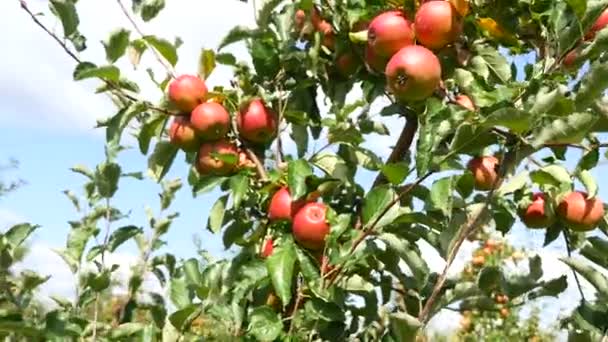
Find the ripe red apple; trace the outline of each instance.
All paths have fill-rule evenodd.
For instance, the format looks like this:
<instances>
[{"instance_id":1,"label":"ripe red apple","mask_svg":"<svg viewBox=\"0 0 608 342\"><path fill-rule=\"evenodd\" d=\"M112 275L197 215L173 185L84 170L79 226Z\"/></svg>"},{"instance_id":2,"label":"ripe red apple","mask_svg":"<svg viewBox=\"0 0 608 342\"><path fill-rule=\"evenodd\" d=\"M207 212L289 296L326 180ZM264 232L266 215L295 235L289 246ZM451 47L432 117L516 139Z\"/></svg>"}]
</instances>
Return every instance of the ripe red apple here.
<instances>
[{"instance_id":1,"label":"ripe red apple","mask_svg":"<svg viewBox=\"0 0 608 342\"><path fill-rule=\"evenodd\" d=\"M291 221L295 214L306 202L300 201L293 202L288 188L284 187L276 192L271 199L269 207L268 212L269 219L273 221L278 220L287 220Z\"/></svg>"},{"instance_id":2,"label":"ripe red apple","mask_svg":"<svg viewBox=\"0 0 608 342\"><path fill-rule=\"evenodd\" d=\"M435 90L438 86L441 80L441 66L439 60L434 53L424 47L417 45L411 45L403 48L393 55L387 64L385 72L387 80L388 86L397 99L404 101L417 101L422 100L432 95Z\"/></svg>"},{"instance_id":3,"label":"ripe red apple","mask_svg":"<svg viewBox=\"0 0 608 342\"><path fill-rule=\"evenodd\" d=\"M181 75L170 83L168 92L169 100L180 110L184 112L190 112L199 104L203 102L207 93L207 88L205 82L197 76L191 75Z\"/></svg>"},{"instance_id":4,"label":"ripe red apple","mask_svg":"<svg viewBox=\"0 0 608 342\"><path fill-rule=\"evenodd\" d=\"M388 62L388 58L377 55L368 43L365 50L365 60L368 70L379 73L385 72L384 71Z\"/></svg>"},{"instance_id":5,"label":"ripe red apple","mask_svg":"<svg viewBox=\"0 0 608 342\"><path fill-rule=\"evenodd\" d=\"M563 60L562 65L567 69L569 69L573 67L575 62L578 57L578 54L576 49L574 49L569 52L566 55Z\"/></svg>"},{"instance_id":6,"label":"ripe red apple","mask_svg":"<svg viewBox=\"0 0 608 342\"><path fill-rule=\"evenodd\" d=\"M482 255L477 255L479 256L475 256L472 261L473 266L478 267L480 267L484 265L485 263L485 257Z\"/></svg>"},{"instance_id":7,"label":"ripe red apple","mask_svg":"<svg viewBox=\"0 0 608 342\"><path fill-rule=\"evenodd\" d=\"M415 37L412 22L406 18L405 13L393 10L379 14L371 22L368 29L368 44L373 50L375 54L386 57L390 57L406 46L414 44Z\"/></svg>"},{"instance_id":8,"label":"ripe red apple","mask_svg":"<svg viewBox=\"0 0 608 342\"><path fill-rule=\"evenodd\" d=\"M455 41L462 32L462 21L459 14L451 3L447 1L431 1L422 4L416 13L414 24L416 38L419 43L431 49L439 49Z\"/></svg>"},{"instance_id":9,"label":"ripe red apple","mask_svg":"<svg viewBox=\"0 0 608 342\"><path fill-rule=\"evenodd\" d=\"M183 116L177 116L173 121L169 129L170 142L174 145L180 148L185 151L190 152L197 150L200 142L192 125L188 118Z\"/></svg>"},{"instance_id":10,"label":"ripe red apple","mask_svg":"<svg viewBox=\"0 0 608 342\"><path fill-rule=\"evenodd\" d=\"M208 141L218 140L219 139L225 137L229 130L230 120L230 115L221 104L214 102L208 102L198 105L192 112L190 121L191 120L192 125L203 140Z\"/></svg>"},{"instance_id":11,"label":"ripe red apple","mask_svg":"<svg viewBox=\"0 0 608 342\"><path fill-rule=\"evenodd\" d=\"M580 191L574 191L566 195L559 204L556 209L557 216L573 230L578 231L588 231L594 229L598 224L604 215L604 207L602 201L597 197L587 199L587 193Z\"/></svg>"},{"instance_id":12,"label":"ripe red apple","mask_svg":"<svg viewBox=\"0 0 608 342\"><path fill-rule=\"evenodd\" d=\"M268 142L275 137L277 130L277 120L276 115L271 109L266 107L262 100L258 99L255 99L241 106L240 112L237 117L237 124L241 137L251 142L263 144Z\"/></svg>"},{"instance_id":13,"label":"ripe red apple","mask_svg":"<svg viewBox=\"0 0 608 342\"><path fill-rule=\"evenodd\" d=\"M324 20L322 20L316 27L317 31L321 33L323 36L322 45L326 47L331 50L333 50L335 46L335 37L333 29L330 23Z\"/></svg>"},{"instance_id":14,"label":"ripe red apple","mask_svg":"<svg viewBox=\"0 0 608 342\"><path fill-rule=\"evenodd\" d=\"M213 175L222 176L230 174L236 169L238 161L238 151L237 146L227 140L220 140L218 141L205 143L201 145L197 158L196 165L195 165L199 173L205 175ZM221 156L229 157L230 156L234 156L235 162L233 163L221 158Z\"/></svg>"},{"instance_id":15,"label":"ripe red apple","mask_svg":"<svg viewBox=\"0 0 608 342\"><path fill-rule=\"evenodd\" d=\"M468 168L473 174L475 182L474 183L475 189L480 190L488 190L492 189L498 178L498 173L499 163L498 159L493 156L484 156L482 157L477 157L470 160L467 166Z\"/></svg>"},{"instance_id":16,"label":"ripe red apple","mask_svg":"<svg viewBox=\"0 0 608 342\"><path fill-rule=\"evenodd\" d=\"M470 97L466 95L457 95L454 100L455 103L469 110L470 111L475 111L476 109L474 104Z\"/></svg>"},{"instance_id":17,"label":"ripe red apple","mask_svg":"<svg viewBox=\"0 0 608 342\"><path fill-rule=\"evenodd\" d=\"M510 313L508 308L502 308L500 311L500 315L505 319L509 316L509 312Z\"/></svg>"},{"instance_id":18,"label":"ripe red apple","mask_svg":"<svg viewBox=\"0 0 608 342\"><path fill-rule=\"evenodd\" d=\"M586 33L585 38L586 40L590 40L594 38L597 32L601 31L604 28L608 26L608 9L606 9L598 18L587 34Z\"/></svg>"},{"instance_id":19,"label":"ripe red apple","mask_svg":"<svg viewBox=\"0 0 608 342\"><path fill-rule=\"evenodd\" d=\"M326 235L329 233L330 227L326 220L326 215L327 207L322 203L314 202L316 203L308 203L297 212L293 220L292 229L293 234L296 241L306 248L313 250L318 250L323 248Z\"/></svg>"},{"instance_id":20,"label":"ripe red apple","mask_svg":"<svg viewBox=\"0 0 608 342\"><path fill-rule=\"evenodd\" d=\"M273 252L273 240L272 238L268 238L264 243L264 246L262 252L262 257L265 258L269 257Z\"/></svg>"},{"instance_id":21,"label":"ripe red apple","mask_svg":"<svg viewBox=\"0 0 608 342\"><path fill-rule=\"evenodd\" d=\"M549 226L555 222L555 216L551 210L546 210L547 199L545 193L535 193L532 197L532 203L526 208L520 212L520 216L525 225L529 228L545 228Z\"/></svg>"},{"instance_id":22,"label":"ripe red apple","mask_svg":"<svg viewBox=\"0 0 608 342\"><path fill-rule=\"evenodd\" d=\"M294 23L295 29L296 27L297 32L299 32L303 29L306 19L306 14L304 10L300 9L298 9L295 14Z\"/></svg>"}]
</instances>

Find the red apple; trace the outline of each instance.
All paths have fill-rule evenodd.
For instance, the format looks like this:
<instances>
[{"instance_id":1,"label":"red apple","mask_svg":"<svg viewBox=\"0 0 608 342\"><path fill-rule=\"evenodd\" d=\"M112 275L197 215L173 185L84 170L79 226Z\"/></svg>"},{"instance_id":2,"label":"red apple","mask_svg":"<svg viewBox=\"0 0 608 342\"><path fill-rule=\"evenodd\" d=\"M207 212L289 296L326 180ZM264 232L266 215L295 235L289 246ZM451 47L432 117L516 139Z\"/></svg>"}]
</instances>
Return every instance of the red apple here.
<instances>
[{"instance_id":1,"label":"red apple","mask_svg":"<svg viewBox=\"0 0 608 342\"><path fill-rule=\"evenodd\" d=\"M295 214L306 202L300 201L293 202L288 188L284 187L276 192L271 199L268 211L268 216L271 221L280 220L287 220L291 221Z\"/></svg>"},{"instance_id":2,"label":"red apple","mask_svg":"<svg viewBox=\"0 0 608 342\"><path fill-rule=\"evenodd\" d=\"M556 209L557 216L573 230L578 231L588 231L594 229L598 224L604 215L604 207L602 201L597 197L587 199L587 193L580 191L574 191L566 195L559 204Z\"/></svg>"},{"instance_id":3,"label":"red apple","mask_svg":"<svg viewBox=\"0 0 608 342\"><path fill-rule=\"evenodd\" d=\"M475 111L476 109L474 104L472 100L466 95L457 95L454 100L455 103L469 110L470 111Z\"/></svg>"},{"instance_id":4,"label":"red apple","mask_svg":"<svg viewBox=\"0 0 608 342\"><path fill-rule=\"evenodd\" d=\"M574 49L567 53L563 60L562 65L567 69L569 69L573 67L577 58L578 58L578 54L576 49Z\"/></svg>"},{"instance_id":5,"label":"red apple","mask_svg":"<svg viewBox=\"0 0 608 342\"><path fill-rule=\"evenodd\" d=\"M586 40L590 40L594 38L597 32L601 31L603 29L608 26L608 9L606 9L598 18L587 34L586 33L585 38Z\"/></svg>"},{"instance_id":6,"label":"red apple","mask_svg":"<svg viewBox=\"0 0 608 342\"><path fill-rule=\"evenodd\" d=\"M424 47L417 45L411 45L403 48L390 59L385 70L388 86L397 99L404 101L419 101L431 96L441 81L441 66L439 60L434 53Z\"/></svg>"},{"instance_id":7,"label":"red apple","mask_svg":"<svg viewBox=\"0 0 608 342\"><path fill-rule=\"evenodd\" d=\"M297 31L298 32L299 32L303 29L306 19L306 14L304 10L300 9L296 11L294 21L294 25Z\"/></svg>"},{"instance_id":8,"label":"red apple","mask_svg":"<svg viewBox=\"0 0 608 342\"><path fill-rule=\"evenodd\" d=\"M199 104L203 102L207 93L207 88L205 82L197 76L189 75L181 75L170 83L168 92L169 100L180 110L184 112L190 112Z\"/></svg>"},{"instance_id":9,"label":"red apple","mask_svg":"<svg viewBox=\"0 0 608 342\"><path fill-rule=\"evenodd\" d=\"M430 1L421 5L416 14L414 24L416 38L419 43L431 49L439 49L455 41L462 32L462 21L458 13L452 4L447 1Z\"/></svg>"},{"instance_id":10,"label":"red apple","mask_svg":"<svg viewBox=\"0 0 608 342\"><path fill-rule=\"evenodd\" d=\"M371 22L368 29L368 44L373 50L375 54L386 57L390 57L406 46L414 44L415 36L411 21L407 19L405 13L395 10L382 13L375 17Z\"/></svg>"},{"instance_id":11,"label":"red apple","mask_svg":"<svg viewBox=\"0 0 608 342\"><path fill-rule=\"evenodd\" d=\"M222 176L230 174L236 169L238 161L238 151L237 146L227 140L220 140L218 141L205 143L201 146L197 157L196 166L199 173L205 175L213 175ZM233 163L223 158L229 157L230 156L234 156L235 162Z\"/></svg>"},{"instance_id":12,"label":"red apple","mask_svg":"<svg viewBox=\"0 0 608 342\"><path fill-rule=\"evenodd\" d=\"M185 151L189 152L196 151L199 146L199 140L193 127L191 123L187 117L182 116L178 116L174 118L174 119L169 129L170 142L174 145L180 148Z\"/></svg>"},{"instance_id":13,"label":"red apple","mask_svg":"<svg viewBox=\"0 0 608 342\"><path fill-rule=\"evenodd\" d=\"M292 229L293 234L296 241L306 248L313 250L321 250L324 246L324 242L326 235L330 232L330 227L326 220L326 215L327 207L322 203L314 202L316 203L308 203L297 212L293 220Z\"/></svg>"},{"instance_id":14,"label":"red apple","mask_svg":"<svg viewBox=\"0 0 608 342\"><path fill-rule=\"evenodd\" d=\"M272 238L268 238L264 243L264 246L262 252L262 257L265 258L269 257L273 252L273 240Z\"/></svg>"},{"instance_id":15,"label":"red apple","mask_svg":"<svg viewBox=\"0 0 608 342\"><path fill-rule=\"evenodd\" d=\"M372 48L367 44L365 51L365 59L366 65L369 71L380 73L384 72L386 65L388 62L388 58L377 55Z\"/></svg>"},{"instance_id":16,"label":"red apple","mask_svg":"<svg viewBox=\"0 0 608 342\"><path fill-rule=\"evenodd\" d=\"M555 222L555 217L552 211L546 206L547 200L545 193L535 193L532 197L532 203L526 208L520 212L520 216L525 225L529 228L545 228L551 225Z\"/></svg>"},{"instance_id":17,"label":"red apple","mask_svg":"<svg viewBox=\"0 0 608 342\"><path fill-rule=\"evenodd\" d=\"M335 37L333 29L330 23L324 20L322 20L316 27L317 31L321 33L323 37L322 44L324 46L331 50L333 50L335 46Z\"/></svg>"},{"instance_id":18,"label":"red apple","mask_svg":"<svg viewBox=\"0 0 608 342\"><path fill-rule=\"evenodd\" d=\"M229 130L230 120L230 115L221 104L214 102L207 102L199 105L192 111L191 118L192 125L203 140L208 141L218 140L219 139L225 137Z\"/></svg>"},{"instance_id":19,"label":"red apple","mask_svg":"<svg viewBox=\"0 0 608 342\"><path fill-rule=\"evenodd\" d=\"M483 157L477 157L470 160L467 166L469 170L473 173L474 179L475 180L474 185L477 190L488 190L492 189L498 178L498 173L499 163L498 159L493 156L485 156Z\"/></svg>"},{"instance_id":20,"label":"red apple","mask_svg":"<svg viewBox=\"0 0 608 342\"><path fill-rule=\"evenodd\" d=\"M263 144L268 142L275 137L277 130L277 120L276 115L271 109L266 107L262 100L258 99L255 99L246 104L242 105L237 118L237 124L241 137L251 142Z\"/></svg>"}]
</instances>

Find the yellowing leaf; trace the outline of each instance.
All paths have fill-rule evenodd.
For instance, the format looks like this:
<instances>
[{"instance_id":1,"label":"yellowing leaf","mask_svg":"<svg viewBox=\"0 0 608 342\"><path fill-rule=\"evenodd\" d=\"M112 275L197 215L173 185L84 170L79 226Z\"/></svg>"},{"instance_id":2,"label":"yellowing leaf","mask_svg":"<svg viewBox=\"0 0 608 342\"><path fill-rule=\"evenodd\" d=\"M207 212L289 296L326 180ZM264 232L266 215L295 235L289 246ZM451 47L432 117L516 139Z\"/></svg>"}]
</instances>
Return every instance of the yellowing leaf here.
<instances>
[{"instance_id":1,"label":"yellowing leaf","mask_svg":"<svg viewBox=\"0 0 608 342\"><path fill-rule=\"evenodd\" d=\"M467 15L470 11L469 1L467 0L449 0L459 14L463 17Z\"/></svg>"},{"instance_id":2,"label":"yellowing leaf","mask_svg":"<svg viewBox=\"0 0 608 342\"><path fill-rule=\"evenodd\" d=\"M490 18L480 18L476 20L478 25L488 36L501 40L509 41L511 42L515 40L515 37L499 25L494 19Z\"/></svg>"}]
</instances>

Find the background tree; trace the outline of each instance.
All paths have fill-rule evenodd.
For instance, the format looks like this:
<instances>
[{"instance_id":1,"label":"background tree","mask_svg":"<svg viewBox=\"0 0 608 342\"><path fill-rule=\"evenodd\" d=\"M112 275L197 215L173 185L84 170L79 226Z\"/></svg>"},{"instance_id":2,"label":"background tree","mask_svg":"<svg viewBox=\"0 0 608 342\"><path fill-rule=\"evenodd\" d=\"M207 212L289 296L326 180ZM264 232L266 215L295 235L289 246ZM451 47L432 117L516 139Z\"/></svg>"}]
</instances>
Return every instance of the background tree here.
<instances>
[{"instance_id":1,"label":"background tree","mask_svg":"<svg viewBox=\"0 0 608 342\"><path fill-rule=\"evenodd\" d=\"M530 258L528 275L510 276L494 263L484 264L476 278L452 279L447 275L464 241L487 226L506 234L520 218L528 227L546 229L545 245L563 235L568 247L561 260L592 284L598 294L593 305L583 297L580 307L564 324L572 334L598 341L606 332L608 279L598 268L608 269L605 210L590 170L598 165L608 113L605 90L608 86L606 0L573 1L483 0L425 1L339 0L265 1L256 12L256 28L234 27L216 49L202 48L199 71L175 71L181 39L171 40L143 32L137 22L153 20L164 7L164 1L115 1L133 27L116 30L103 43L107 61L84 61L78 55L91 43L78 31L77 1L51 0L48 6L64 27L61 37L47 28L24 0L20 7L75 61L74 80L99 79L97 92L109 94L118 108L116 114L98 124L106 133L105 159L93 168L78 166L72 170L86 177L82 195L65 191L81 217L73 222L62 256L78 280L75 300L55 299L60 306L39 321L29 320L18 310L4 330L32 339L61 338L100 340L141 339L170 341L195 338L193 324L214 323L213 338L243 340L367 340L406 341L415 339L430 320L447 307L494 308L497 293L522 302L543 296L556 296L568 286L566 277L543 280L541 258ZM206 256L180 260L159 250L177 212L168 212L175 193L185 185L180 179L163 179L178 156L191 165L187 183L194 194L217 188L222 193L210 209L207 230L222 235L225 247L239 246L234 257L217 260ZM112 206L122 177L145 178L143 173L124 171L116 157L125 149L123 135L136 136L140 152L148 157L147 178L160 184L160 210L150 210L145 226L129 221L128 212ZM109 288L116 268L105 257L130 239L136 242L141 255L128 281L128 291L115 326L100 318L104 291ZM114 63L128 54L135 65L144 53L152 54L167 73L150 77L164 95L159 99L142 99L138 87ZM389 133L388 120L405 123L385 162L363 142ZM205 81L217 63L233 67L231 87L213 87ZM421 252L422 246L433 249L445 262L443 270L432 271ZM251 63L239 60L224 48L244 41ZM141 285L148 275L156 276L169 295L148 291ZM134 312L147 310L154 322L136 322ZM579 160L572 170L565 164L566 158ZM513 59L526 53L535 57Z\"/></svg>"}]
</instances>

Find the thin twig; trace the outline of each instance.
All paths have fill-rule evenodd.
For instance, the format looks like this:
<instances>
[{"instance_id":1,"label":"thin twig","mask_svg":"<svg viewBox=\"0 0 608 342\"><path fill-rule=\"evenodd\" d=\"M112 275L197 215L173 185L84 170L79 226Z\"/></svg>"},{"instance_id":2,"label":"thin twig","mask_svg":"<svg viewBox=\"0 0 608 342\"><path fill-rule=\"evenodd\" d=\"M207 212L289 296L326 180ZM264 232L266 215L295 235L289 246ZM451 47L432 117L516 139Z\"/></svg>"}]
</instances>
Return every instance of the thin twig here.
<instances>
[{"instance_id":1,"label":"thin twig","mask_svg":"<svg viewBox=\"0 0 608 342\"><path fill-rule=\"evenodd\" d=\"M267 173L263 165L258 157L254 151L247 147L244 147L244 151L255 165L258 175L263 182L267 181L268 179Z\"/></svg>"},{"instance_id":2,"label":"thin twig","mask_svg":"<svg viewBox=\"0 0 608 342\"><path fill-rule=\"evenodd\" d=\"M582 287L576 271L572 269L572 273L573 273L578 290L581 296L582 301L586 303L586 299L582 289ZM571 251L570 239L569 234L567 230L563 230L563 234L566 245L566 246L568 257L571 257L572 249Z\"/></svg>"},{"instance_id":3,"label":"thin twig","mask_svg":"<svg viewBox=\"0 0 608 342\"><path fill-rule=\"evenodd\" d=\"M101 252L101 271L103 272L105 265L105 255L110 235L111 227L111 214L110 199L106 197L106 208L105 219L106 223L104 240ZM93 329L92 336L92 340L95 341L97 340L97 327L99 312L99 306L100 294L98 291L95 298L94 311Z\"/></svg>"},{"instance_id":4,"label":"thin twig","mask_svg":"<svg viewBox=\"0 0 608 342\"><path fill-rule=\"evenodd\" d=\"M293 310L289 319L290 319L290 327L288 331L288 336L290 336L295 326L295 317L299 308L300 305L303 298L303 292L302 284L301 281L298 285L298 289L296 299Z\"/></svg>"},{"instance_id":5,"label":"thin twig","mask_svg":"<svg viewBox=\"0 0 608 342\"><path fill-rule=\"evenodd\" d=\"M177 77L173 68L159 53L155 48L144 39L144 42L149 49L151 49L159 63L164 67L169 75L174 79ZM123 13L127 18L130 22L134 28L142 38L145 38L146 36L137 24L135 20L129 13L129 12L124 4L121 0L116 0L121 9Z\"/></svg>"},{"instance_id":6,"label":"thin twig","mask_svg":"<svg viewBox=\"0 0 608 342\"><path fill-rule=\"evenodd\" d=\"M77 63L82 63L81 59L72 51L70 49L64 41L46 27L43 23L39 21L35 14L30 10L25 0L19 0L22 9L27 12L36 25L40 27L44 31ZM121 96L131 101L144 103L148 109L153 110L168 115L179 115L179 113L172 112L166 109L154 106L131 95L117 85L113 82L105 79L99 79L112 89L113 93L118 96Z\"/></svg>"},{"instance_id":7,"label":"thin twig","mask_svg":"<svg viewBox=\"0 0 608 342\"><path fill-rule=\"evenodd\" d=\"M409 150L413 141L415 135L418 128L418 122L417 117L413 116L407 116L406 119L406 123L399 137L395 146L385 164L395 163L403 159L405 155ZM373 183L372 188L385 183L387 181L382 172L380 172Z\"/></svg>"}]
</instances>

